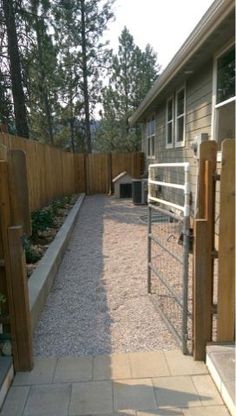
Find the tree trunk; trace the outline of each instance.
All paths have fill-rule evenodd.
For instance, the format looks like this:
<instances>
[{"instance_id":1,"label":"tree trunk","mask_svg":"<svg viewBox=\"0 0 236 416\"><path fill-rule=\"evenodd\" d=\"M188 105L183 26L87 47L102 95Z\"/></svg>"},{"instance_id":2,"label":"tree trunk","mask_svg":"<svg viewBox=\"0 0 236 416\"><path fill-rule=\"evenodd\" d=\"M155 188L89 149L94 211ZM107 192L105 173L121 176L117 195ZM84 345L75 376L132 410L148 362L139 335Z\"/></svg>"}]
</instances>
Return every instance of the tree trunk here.
<instances>
[{"instance_id":1,"label":"tree trunk","mask_svg":"<svg viewBox=\"0 0 236 416\"><path fill-rule=\"evenodd\" d=\"M18 45L16 29L15 17L13 4L13 0L3 0L3 8L7 31L8 43L8 50L10 62L10 70L12 86L12 90L14 106L15 122L16 126L17 134L22 137L29 138L29 132L28 128L26 111L24 91L23 90L21 68Z\"/></svg>"},{"instance_id":2,"label":"tree trunk","mask_svg":"<svg viewBox=\"0 0 236 416\"><path fill-rule=\"evenodd\" d=\"M83 77L83 93L84 97L85 113L85 133L87 152L90 154L92 150L91 145L91 138L90 121L89 100L88 85L87 64L87 55L85 27L85 4L84 0L81 0L81 27L82 49L82 55Z\"/></svg>"},{"instance_id":3,"label":"tree trunk","mask_svg":"<svg viewBox=\"0 0 236 416\"><path fill-rule=\"evenodd\" d=\"M50 104L49 100L48 91L46 83L46 77L44 68L43 55L41 39L41 35L43 31L43 27L41 33L40 29L40 25L38 15L36 18L36 32L38 51L39 66L40 86L44 110L45 111L48 129L48 135L50 141L52 145L54 141L53 133L52 120ZM36 13L34 14L37 14L37 10Z\"/></svg>"}]
</instances>

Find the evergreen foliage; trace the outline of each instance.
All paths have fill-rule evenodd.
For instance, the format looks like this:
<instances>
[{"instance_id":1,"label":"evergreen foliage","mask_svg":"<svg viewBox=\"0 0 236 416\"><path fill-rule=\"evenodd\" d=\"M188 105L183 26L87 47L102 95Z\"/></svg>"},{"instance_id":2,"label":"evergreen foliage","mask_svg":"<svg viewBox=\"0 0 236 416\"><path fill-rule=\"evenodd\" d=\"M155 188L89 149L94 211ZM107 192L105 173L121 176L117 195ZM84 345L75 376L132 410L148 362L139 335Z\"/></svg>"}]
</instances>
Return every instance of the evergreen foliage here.
<instances>
[{"instance_id":1,"label":"evergreen foliage","mask_svg":"<svg viewBox=\"0 0 236 416\"><path fill-rule=\"evenodd\" d=\"M147 45L144 51L135 45L133 37L125 26L122 32L119 41L118 54L111 54L109 85L103 89L102 103L103 105L102 117L99 129L97 133L97 148L102 151L135 151L140 150L140 133L139 128L130 128L129 123L129 118L141 102L158 75L159 67L157 64L157 57L150 45Z\"/></svg>"},{"instance_id":2,"label":"evergreen foliage","mask_svg":"<svg viewBox=\"0 0 236 416\"><path fill-rule=\"evenodd\" d=\"M113 19L113 0L0 0L0 126L5 125L11 133L59 146L72 151L89 152L93 150L112 151L131 151L139 149L140 132L137 128L130 129L128 120L132 112L136 109L157 76L159 68L156 62L156 55L149 44L143 51L135 45L133 37L125 27L119 39L119 49L117 55L108 49L108 43L103 41L103 35L108 23ZM99 123L94 120L93 113L99 102L103 102L102 118ZM93 128L99 124L99 128Z\"/></svg>"}]
</instances>

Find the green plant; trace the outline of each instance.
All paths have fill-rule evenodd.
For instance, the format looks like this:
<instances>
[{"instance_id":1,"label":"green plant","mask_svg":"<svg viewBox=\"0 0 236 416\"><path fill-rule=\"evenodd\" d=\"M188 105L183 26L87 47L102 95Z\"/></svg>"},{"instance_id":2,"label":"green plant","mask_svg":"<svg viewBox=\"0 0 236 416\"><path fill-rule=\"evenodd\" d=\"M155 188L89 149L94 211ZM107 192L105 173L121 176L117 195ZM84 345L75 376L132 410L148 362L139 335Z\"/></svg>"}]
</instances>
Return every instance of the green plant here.
<instances>
[{"instance_id":1,"label":"green plant","mask_svg":"<svg viewBox=\"0 0 236 416\"><path fill-rule=\"evenodd\" d=\"M0 314L1 316L2 303L3 305L6 301L6 296L0 292Z\"/></svg>"},{"instance_id":2,"label":"green plant","mask_svg":"<svg viewBox=\"0 0 236 416\"><path fill-rule=\"evenodd\" d=\"M54 217L52 209L49 207L41 209L35 211L31 214L32 222L32 236L34 240L38 235L38 231L44 231L48 228L49 228L53 227Z\"/></svg>"},{"instance_id":3,"label":"green plant","mask_svg":"<svg viewBox=\"0 0 236 416\"><path fill-rule=\"evenodd\" d=\"M23 242L23 247L25 251L26 261L28 264L31 263L35 263L41 258L41 254L32 244L29 238L25 236L24 235Z\"/></svg>"}]
</instances>

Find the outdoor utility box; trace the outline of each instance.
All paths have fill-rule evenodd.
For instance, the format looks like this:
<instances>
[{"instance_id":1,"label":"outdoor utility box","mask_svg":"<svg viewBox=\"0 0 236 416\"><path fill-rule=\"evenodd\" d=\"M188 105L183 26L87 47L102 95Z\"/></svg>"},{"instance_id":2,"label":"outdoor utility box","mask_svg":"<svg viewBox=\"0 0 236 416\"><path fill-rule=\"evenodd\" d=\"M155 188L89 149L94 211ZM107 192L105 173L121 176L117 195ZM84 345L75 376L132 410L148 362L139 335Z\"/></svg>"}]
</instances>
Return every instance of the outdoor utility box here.
<instances>
[{"instance_id":1,"label":"outdoor utility box","mask_svg":"<svg viewBox=\"0 0 236 416\"><path fill-rule=\"evenodd\" d=\"M124 171L114 178L112 181L114 185L114 196L117 198L132 198L132 177L125 171Z\"/></svg>"},{"instance_id":2,"label":"outdoor utility box","mask_svg":"<svg viewBox=\"0 0 236 416\"><path fill-rule=\"evenodd\" d=\"M132 189L133 203L136 205L143 204L147 204L147 179L133 179L132 182Z\"/></svg>"}]
</instances>

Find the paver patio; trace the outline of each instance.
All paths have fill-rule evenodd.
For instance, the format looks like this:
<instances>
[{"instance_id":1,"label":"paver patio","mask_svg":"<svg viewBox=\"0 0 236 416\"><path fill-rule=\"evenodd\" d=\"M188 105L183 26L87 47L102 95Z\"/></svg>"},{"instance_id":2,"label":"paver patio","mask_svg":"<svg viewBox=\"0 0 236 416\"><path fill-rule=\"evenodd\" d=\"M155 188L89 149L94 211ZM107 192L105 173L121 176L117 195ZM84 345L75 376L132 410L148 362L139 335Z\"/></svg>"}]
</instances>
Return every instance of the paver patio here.
<instances>
[{"instance_id":1,"label":"paver patio","mask_svg":"<svg viewBox=\"0 0 236 416\"><path fill-rule=\"evenodd\" d=\"M49 358L35 358L35 367L31 373L17 373L0 416L45 416L124 415L149 416L153 415L166 416L225 416L229 415L215 386L209 375L205 364L201 362L194 362L191 357L183 356L180 351L165 351L118 354L92 357L66 358L53 359Z\"/></svg>"}]
</instances>

